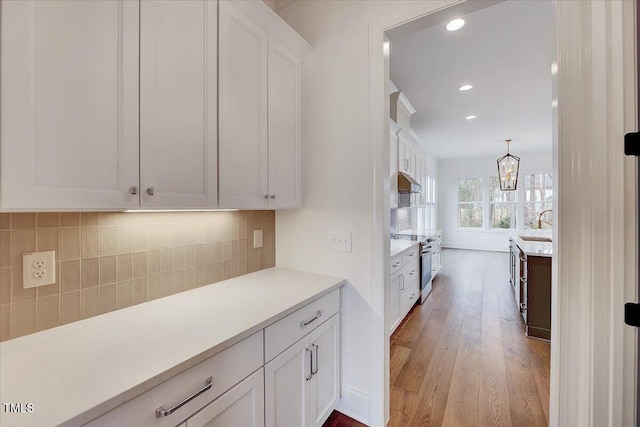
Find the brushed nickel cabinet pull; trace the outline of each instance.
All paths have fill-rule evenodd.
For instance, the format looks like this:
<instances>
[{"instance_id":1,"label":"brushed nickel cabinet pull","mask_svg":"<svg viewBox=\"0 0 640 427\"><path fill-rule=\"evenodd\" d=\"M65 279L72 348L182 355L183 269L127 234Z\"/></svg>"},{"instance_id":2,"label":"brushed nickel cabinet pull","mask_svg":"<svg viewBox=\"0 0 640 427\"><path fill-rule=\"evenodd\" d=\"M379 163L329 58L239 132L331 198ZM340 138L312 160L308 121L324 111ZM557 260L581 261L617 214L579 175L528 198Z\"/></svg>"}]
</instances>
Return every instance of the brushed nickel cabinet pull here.
<instances>
[{"instance_id":1,"label":"brushed nickel cabinet pull","mask_svg":"<svg viewBox=\"0 0 640 427\"><path fill-rule=\"evenodd\" d=\"M274 194L269 197L273 200L275 200L276 196L275 194Z\"/></svg>"},{"instance_id":2,"label":"brushed nickel cabinet pull","mask_svg":"<svg viewBox=\"0 0 640 427\"><path fill-rule=\"evenodd\" d=\"M314 362L312 366L312 375L314 375L318 373L318 365L319 361L318 356L318 345L314 343L312 346L313 350L314 358Z\"/></svg>"},{"instance_id":3,"label":"brushed nickel cabinet pull","mask_svg":"<svg viewBox=\"0 0 640 427\"><path fill-rule=\"evenodd\" d=\"M306 347L305 352L309 354L309 361L308 368L309 366L308 374L306 374L305 379L308 381L312 378L313 374L313 353L312 349Z\"/></svg>"},{"instance_id":4,"label":"brushed nickel cabinet pull","mask_svg":"<svg viewBox=\"0 0 640 427\"><path fill-rule=\"evenodd\" d=\"M315 317L307 321L304 320L300 321L300 327L303 328L307 326L319 318L322 314L321 310L318 310Z\"/></svg>"},{"instance_id":5,"label":"brushed nickel cabinet pull","mask_svg":"<svg viewBox=\"0 0 640 427\"><path fill-rule=\"evenodd\" d=\"M267 194L266 194L262 197L266 200L269 199L269 195Z\"/></svg>"},{"instance_id":6,"label":"brushed nickel cabinet pull","mask_svg":"<svg viewBox=\"0 0 640 427\"><path fill-rule=\"evenodd\" d=\"M146 191L147 195L152 196L154 195L154 187L148 187Z\"/></svg>"},{"instance_id":7,"label":"brushed nickel cabinet pull","mask_svg":"<svg viewBox=\"0 0 640 427\"><path fill-rule=\"evenodd\" d=\"M195 393L180 402L172 407L168 409L164 409L164 405L156 409L156 417L158 418L167 416L173 413L180 408L199 396L207 391L212 388L213 382L213 377L208 377L205 382L205 386Z\"/></svg>"},{"instance_id":8,"label":"brushed nickel cabinet pull","mask_svg":"<svg viewBox=\"0 0 640 427\"><path fill-rule=\"evenodd\" d=\"M132 195L137 195L138 192L137 187L138 186L131 186L129 189L129 193Z\"/></svg>"}]
</instances>

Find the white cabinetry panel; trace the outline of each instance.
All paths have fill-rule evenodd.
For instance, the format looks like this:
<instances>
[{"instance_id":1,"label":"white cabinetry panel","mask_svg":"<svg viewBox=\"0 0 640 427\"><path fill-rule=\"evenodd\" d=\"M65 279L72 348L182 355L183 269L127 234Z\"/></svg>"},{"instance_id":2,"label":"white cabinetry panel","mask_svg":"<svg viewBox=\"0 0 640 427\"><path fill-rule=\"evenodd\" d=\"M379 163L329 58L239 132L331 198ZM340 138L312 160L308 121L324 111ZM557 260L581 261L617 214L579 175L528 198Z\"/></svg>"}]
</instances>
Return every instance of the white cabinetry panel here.
<instances>
[{"instance_id":1,"label":"white cabinetry panel","mask_svg":"<svg viewBox=\"0 0 640 427\"><path fill-rule=\"evenodd\" d=\"M248 208L267 205L267 144L268 140L267 127L267 80L268 36L261 28L236 8L231 1L220 1L219 6L219 162L220 205L225 207Z\"/></svg>"},{"instance_id":2,"label":"white cabinetry panel","mask_svg":"<svg viewBox=\"0 0 640 427\"><path fill-rule=\"evenodd\" d=\"M71 209L94 208L115 209L138 206L138 197L128 193L129 187L138 185L138 78L139 64L138 3L131 1L86 2L72 1L30 1L26 0L1 3L1 75L1 171L0 205L3 210L31 210L61 207Z\"/></svg>"},{"instance_id":3,"label":"white cabinetry panel","mask_svg":"<svg viewBox=\"0 0 640 427\"><path fill-rule=\"evenodd\" d=\"M215 207L217 202L217 3L204 0L168 0L164 1L142 0L141 5L140 36L140 164L141 206L157 208L200 208ZM146 189L154 189L151 196Z\"/></svg>"}]
</instances>

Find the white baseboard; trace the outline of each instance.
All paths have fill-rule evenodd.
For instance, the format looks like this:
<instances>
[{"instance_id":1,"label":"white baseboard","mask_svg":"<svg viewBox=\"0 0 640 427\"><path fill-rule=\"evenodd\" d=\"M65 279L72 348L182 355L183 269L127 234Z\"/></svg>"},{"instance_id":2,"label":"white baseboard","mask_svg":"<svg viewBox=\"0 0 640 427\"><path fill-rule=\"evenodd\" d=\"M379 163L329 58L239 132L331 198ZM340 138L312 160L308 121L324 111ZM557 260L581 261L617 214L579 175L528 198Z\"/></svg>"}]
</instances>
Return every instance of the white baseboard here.
<instances>
[{"instance_id":1,"label":"white baseboard","mask_svg":"<svg viewBox=\"0 0 640 427\"><path fill-rule=\"evenodd\" d=\"M357 421L366 425L370 425L368 417L369 417L369 396L361 390L343 384L341 390L341 399L336 409L337 410L347 416Z\"/></svg>"}]
</instances>

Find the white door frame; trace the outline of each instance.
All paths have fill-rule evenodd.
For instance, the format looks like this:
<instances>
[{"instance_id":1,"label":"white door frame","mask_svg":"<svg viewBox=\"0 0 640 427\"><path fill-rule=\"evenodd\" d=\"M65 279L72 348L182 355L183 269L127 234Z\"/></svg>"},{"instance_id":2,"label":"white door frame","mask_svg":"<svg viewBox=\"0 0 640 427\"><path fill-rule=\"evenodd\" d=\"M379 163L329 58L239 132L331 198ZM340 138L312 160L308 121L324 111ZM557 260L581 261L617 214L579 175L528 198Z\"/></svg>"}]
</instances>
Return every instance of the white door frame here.
<instances>
[{"instance_id":1,"label":"white door frame","mask_svg":"<svg viewBox=\"0 0 640 427\"><path fill-rule=\"evenodd\" d=\"M636 207L636 162L623 156L623 134L636 129L635 2L624 0L560 1L556 5L558 60L558 137L554 139L554 171L558 198L553 218L557 225L554 237L554 275L552 287L552 326L550 426L635 426L636 384L636 331L623 323L623 302L637 300ZM389 278L389 208L388 104L385 100L385 56L383 45L385 31L455 4L460 1L425 2L424 9L388 17L383 22L369 22L369 137L373 147L373 156L372 306L376 314L373 326L376 347L372 353L372 366L385 366L385 371L373 370L369 418L374 426L384 425L389 417L389 342L384 326L384 300Z\"/></svg>"}]
</instances>

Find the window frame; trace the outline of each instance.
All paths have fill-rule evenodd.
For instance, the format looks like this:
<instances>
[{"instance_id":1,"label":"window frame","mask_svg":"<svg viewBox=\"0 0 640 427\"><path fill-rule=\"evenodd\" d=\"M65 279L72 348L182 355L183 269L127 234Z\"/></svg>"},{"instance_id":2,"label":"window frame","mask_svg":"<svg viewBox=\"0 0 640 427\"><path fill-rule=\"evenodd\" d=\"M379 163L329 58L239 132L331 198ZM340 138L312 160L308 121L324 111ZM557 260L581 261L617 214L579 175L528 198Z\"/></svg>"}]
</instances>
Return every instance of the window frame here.
<instances>
[{"instance_id":1,"label":"window frame","mask_svg":"<svg viewBox=\"0 0 640 427\"><path fill-rule=\"evenodd\" d=\"M489 176L488 181L488 213L488 230L493 231L514 231L518 230L518 194L518 190L508 191L513 194L514 201L493 201L493 190L492 185L494 185L494 179L498 189L500 188L499 176ZM501 227L493 227L492 215L492 207L496 205L503 205L512 206L513 213L511 222L512 226L507 228Z\"/></svg>"},{"instance_id":2,"label":"window frame","mask_svg":"<svg viewBox=\"0 0 640 427\"><path fill-rule=\"evenodd\" d=\"M481 231L486 229L485 218L485 206L486 199L485 194L486 181L484 176L473 176L469 177L458 177L457 196L457 218L458 230L467 231ZM460 180L480 180L481 196L481 200L460 202ZM479 205L481 213L481 227L476 227L462 226L460 212L461 205Z\"/></svg>"}]
</instances>

